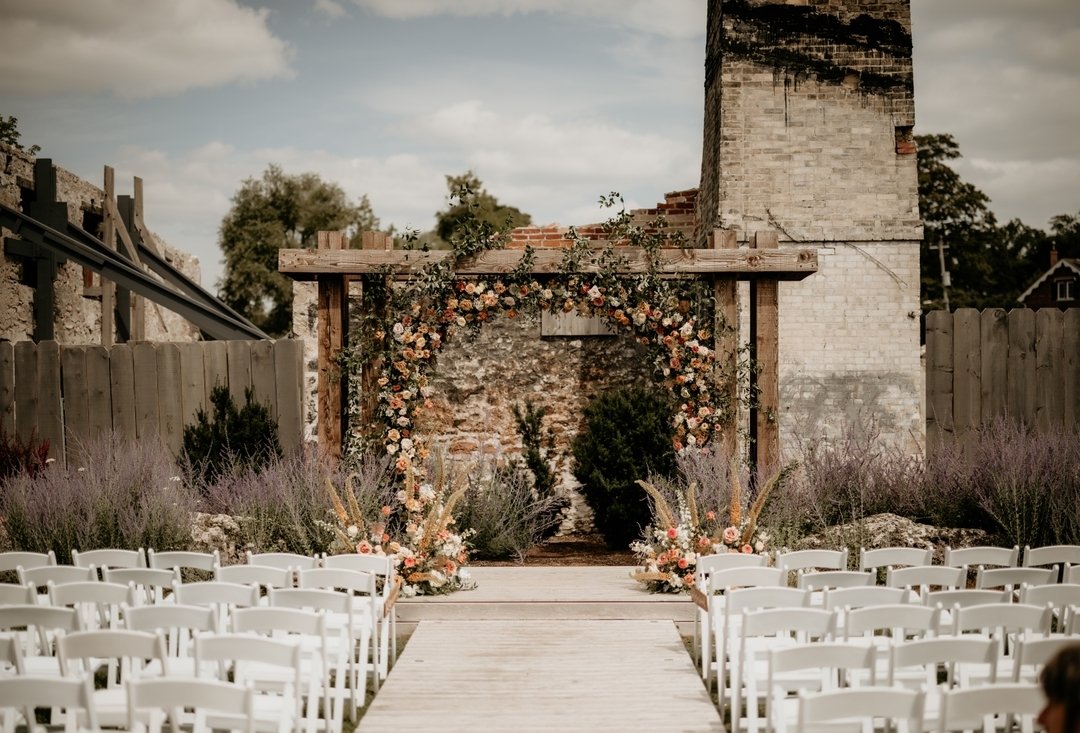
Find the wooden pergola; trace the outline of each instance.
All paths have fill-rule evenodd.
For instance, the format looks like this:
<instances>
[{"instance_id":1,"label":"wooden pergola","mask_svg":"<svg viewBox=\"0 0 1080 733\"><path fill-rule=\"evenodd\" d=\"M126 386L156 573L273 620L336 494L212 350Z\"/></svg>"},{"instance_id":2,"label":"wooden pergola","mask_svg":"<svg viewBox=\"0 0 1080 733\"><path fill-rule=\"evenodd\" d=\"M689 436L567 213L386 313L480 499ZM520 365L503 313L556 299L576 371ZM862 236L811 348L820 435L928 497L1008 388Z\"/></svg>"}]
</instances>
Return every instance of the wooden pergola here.
<instances>
[{"instance_id":1,"label":"wooden pergola","mask_svg":"<svg viewBox=\"0 0 1080 733\"><path fill-rule=\"evenodd\" d=\"M760 232L752 236L747 249L738 249L735 231L717 230L711 235L711 249L663 249L656 255L660 272L673 276L694 276L712 280L718 315L735 329L719 331L716 346L718 353L735 353L738 346L739 307L737 281L748 280L751 287L749 309L751 357L760 369L751 377L758 392L758 404L751 410L749 427L755 465L772 469L779 463L779 396L778 281L800 281L817 271L817 255L814 249L779 249L777 232ZM337 360L347 343L349 280L363 281L363 276L390 272L403 279L426 264L450 256L444 251L393 250L389 235L365 232L361 249L346 249L346 238L342 232L319 232L317 249L283 249L279 255L279 270L297 280L315 280L318 284L318 436L320 445L332 455L341 456L347 388ZM511 272L525 254L521 249L488 250L457 264L456 273L463 277L496 276ZM566 250L562 248L535 248L533 273L538 280L557 275ZM366 365L361 380L361 422L373 423L375 365ZM649 268L648 254L640 248L618 247L623 262L620 271L626 274L644 273ZM598 241L595 258L583 258L578 273L600 272L599 256L606 244ZM734 451L737 432L734 420L723 433L725 446ZM734 401L737 384L727 385Z\"/></svg>"}]
</instances>

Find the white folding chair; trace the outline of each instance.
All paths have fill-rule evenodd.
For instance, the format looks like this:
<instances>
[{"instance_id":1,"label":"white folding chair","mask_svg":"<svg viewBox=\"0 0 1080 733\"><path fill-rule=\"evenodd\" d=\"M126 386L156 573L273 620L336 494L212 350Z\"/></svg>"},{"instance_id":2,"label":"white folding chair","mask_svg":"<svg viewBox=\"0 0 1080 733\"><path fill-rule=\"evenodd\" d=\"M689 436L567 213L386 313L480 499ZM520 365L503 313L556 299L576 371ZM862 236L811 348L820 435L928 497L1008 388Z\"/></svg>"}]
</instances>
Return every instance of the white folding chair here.
<instances>
[{"instance_id":1,"label":"white folding chair","mask_svg":"<svg viewBox=\"0 0 1080 733\"><path fill-rule=\"evenodd\" d=\"M33 676L61 676L61 670L58 659L55 655L56 641L66 634L83 630L78 612L70 608L58 608L31 604L0 607L0 631L21 645L26 673Z\"/></svg>"},{"instance_id":2,"label":"white folding chair","mask_svg":"<svg viewBox=\"0 0 1080 733\"><path fill-rule=\"evenodd\" d=\"M1061 583L1035 586L1022 586L1020 593L1020 602L1026 604L1045 606L1049 605L1056 620L1057 629L1059 633L1063 631L1069 620L1066 613L1069 606L1080 605L1080 584L1074 583Z\"/></svg>"},{"instance_id":3,"label":"white folding chair","mask_svg":"<svg viewBox=\"0 0 1080 733\"><path fill-rule=\"evenodd\" d=\"M1045 638L1050 632L1053 616L1051 607L1009 603L998 603L963 608L955 607L952 613L953 619L952 633L956 636L974 634L999 640L1001 644L1001 657L998 662L995 679L1011 679L1014 660L1012 655L1014 643L1019 639ZM983 682L980 678L974 677L972 682Z\"/></svg>"},{"instance_id":4,"label":"white folding chair","mask_svg":"<svg viewBox=\"0 0 1080 733\"><path fill-rule=\"evenodd\" d=\"M1010 593L1004 590L980 589L954 589L950 590L928 591L921 600L923 604L930 607L940 607L948 611L957 606L966 607L996 603L1008 603L1012 601Z\"/></svg>"},{"instance_id":5,"label":"white folding chair","mask_svg":"<svg viewBox=\"0 0 1080 733\"><path fill-rule=\"evenodd\" d=\"M1019 567L997 568L988 568L978 567L975 584L975 589L1002 589L1010 592L1015 598L1019 595L1018 591L1022 585L1036 586L1057 583L1059 569L1056 565L1050 568Z\"/></svg>"},{"instance_id":6,"label":"white folding chair","mask_svg":"<svg viewBox=\"0 0 1080 733\"><path fill-rule=\"evenodd\" d=\"M1057 634L1050 637L1022 639L1017 641L1013 656L1012 673L1012 682L1034 684L1038 682L1038 675L1043 665L1052 658L1062 649L1076 644L1079 640L1070 636Z\"/></svg>"},{"instance_id":7,"label":"white folding chair","mask_svg":"<svg viewBox=\"0 0 1080 733\"><path fill-rule=\"evenodd\" d=\"M828 639L834 630L835 613L819 609L803 607L799 608L770 608L751 611L743 609L738 654L731 663L730 707L732 729L743 730L743 699L767 678L768 653L774 650ZM757 710L750 710L748 701L746 722L752 733L757 731Z\"/></svg>"},{"instance_id":8,"label":"white folding chair","mask_svg":"<svg viewBox=\"0 0 1080 733\"><path fill-rule=\"evenodd\" d=\"M876 571L887 567L932 565L933 548L897 547L887 547L872 549L860 549L859 569L865 571Z\"/></svg>"},{"instance_id":9,"label":"white folding chair","mask_svg":"<svg viewBox=\"0 0 1080 733\"><path fill-rule=\"evenodd\" d=\"M334 705L335 695L331 679L333 670L342 668L340 663L345 655L340 653L342 645L330 643L325 613L292 608L272 607L237 608L232 615L233 633L252 633L297 645L301 648L301 673L304 679L318 680L319 684L311 688L316 693L306 700L305 720L315 720L320 706L324 708L324 719L329 733L340 733L342 720L343 705ZM344 681L344 671L338 678Z\"/></svg>"},{"instance_id":10,"label":"white folding chair","mask_svg":"<svg viewBox=\"0 0 1080 733\"><path fill-rule=\"evenodd\" d=\"M315 727L316 719L304 719L303 699L318 694L304 686L317 685L318 681L313 678L306 681L302 678L301 647L297 644L244 634L218 634L197 638L195 646L195 655L201 668L215 669L221 680L231 679L236 683L252 687L255 692L254 706L255 726L257 730L281 733L301 729L301 724L308 729Z\"/></svg>"},{"instance_id":11,"label":"white folding chair","mask_svg":"<svg viewBox=\"0 0 1080 733\"><path fill-rule=\"evenodd\" d=\"M37 602L43 605L48 605L47 586L49 582L59 585L67 583L93 581L98 579L96 567L83 568L67 565L47 565L27 568L19 565L16 569L19 584L33 586L37 595Z\"/></svg>"},{"instance_id":12,"label":"white folding chair","mask_svg":"<svg viewBox=\"0 0 1080 733\"><path fill-rule=\"evenodd\" d=\"M9 571L15 571L18 567L29 568L56 565L57 561L54 552L51 550L45 553L21 551L12 551L0 552L0 572Z\"/></svg>"},{"instance_id":13,"label":"white folding chair","mask_svg":"<svg viewBox=\"0 0 1080 733\"><path fill-rule=\"evenodd\" d=\"M35 708L50 708L55 713L50 725L55 726L60 723L55 714L62 711L65 733L74 733L81 730L98 731L100 726L92 697L92 681L86 678L59 679L53 676L38 676L28 675L0 679L0 720L4 733L14 733L20 716L28 733L44 732L48 730L36 722ZM84 727L78 726L78 718L84 719Z\"/></svg>"},{"instance_id":14,"label":"white folding chair","mask_svg":"<svg viewBox=\"0 0 1080 733\"><path fill-rule=\"evenodd\" d=\"M842 623L845 642L858 644L874 649L878 679L884 679L890 662L891 648L893 644L910 640L933 637L939 632L940 609L911 604L897 604L893 605L870 606L856 609L844 609Z\"/></svg>"},{"instance_id":15,"label":"white folding chair","mask_svg":"<svg viewBox=\"0 0 1080 733\"><path fill-rule=\"evenodd\" d=\"M885 585L889 587L908 588L917 591L919 600L925 600L927 594L931 588L937 588L941 590L955 590L966 586L967 566L958 567L929 565L897 568L891 567L887 568Z\"/></svg>"},{"instance_id":16,"label":"white folding chair","mask_svg":"<svg viewBox=\"0 0 1080 733\"><path fill-rule=\"evenodd\" d=\"M854 729L863 731L894 730L900 733L915 733L923 729L923 694L912 690L877 687L863 687L816 693L803 693L799 694L797 733L837 733Z\"/></svg>"},{"instance_id":17,"label":"white folding chair","mask_svg":"<svg viewBox=\"0 0 1080 733\"><path fill-rule=\"evenodd\" d=\"M738 624L727 617L727 599L733 590L755 587L783 588L784 574L777 568L754 566L745 566L715 570L708 575L706 592L708 625L715 650L711 656L701 655L702 673L707 687L711 687L711 676L714 665L720 675L718 685L721 703L724 696L724 684L725 652L724 643L730 629L732 633ZM807 593L800 591L802 600L810 597ZM792 593L787 598L794 597Z\"/></svg>"},{"instance_id":18,"label":"white folding chair","mask_svg":"<svg viewBox=\"0 0 1080 733\"><path fill-rule=\"evenodd\" d=\"M846 588L874 586L875 582L875 576L867 571L831 570L821 571L809 570L798 570L796 587L816 591L832 590Z\"/></svg>"},{"instance_id":19,"label":"white folding chair","mask_svg":"<svg viewBox=\"0 0 1080 733\"><path fill-rule=\"evenodd\" d=\"M100 572L107 568L147 568L145 553L142 548L134 550L106 548L84 551L72 549L71 553L73 566L85 568L96 567Z\"/></svg>"},{"instance_id":20,"label":"white folding chair","mask_svg":"<svg viewBox=\"0 0 1080 733\"><path fill-rule=\"evenodd\" d=\"M140 603L150 605L162 603L171 600L171 592L174 584L180 582L180 574L178 569L122 568L112 568L106 567L102 569L103 579L108 582L133 585Z\"/></svg>"},{"instance_id":21,"label":"white folding chair","mask_svg":"<svg viewBox=\"0 0 1080 733\"><path fill-rule=\"evenodd\" d=\"M254 553L247 551L245 555L246 564L251 565L287 569L294 574L300 570L306 570L320 567L321 560L318 555L309 556L288 552L276 552Z\"/></svg>"},{"instance_id":22,"label":"white folding chair","mask_svg":"<svg viewBox=\"0 0 1080 733\"><path fill-rule=\"evenodd\" d=\"M739 567L765 567L768 563L768 556L761 554L749 554L728 552L698 556L695 566L695 586L703 595L708 593L708 578L714 572ZM708 609L697 607L694 619L693 651L696 659L702 666L702 675L705 676L704 669L712 655L711 642L712 643Z\"/></svg>"},{"instance_id":23,"label":"white folding chair","mask_svg":"<svg viewBox=\"0 0 1080 733\"><path fill-rule=\"evenodd\" d=\"M877 605L888 605L907 604L911 599L911 595L903 588L892 588L873 585L831 589L825 588L822 594L822 606L827 610L834 610L840 608L859 608Z\"/></svg>"},{"instance_id":24,"label":"white folding chair","mask_svg":"<svg viewBox=\"0 0 1080 733\"><path fill-rule=\"evenodd\" d=\"M215 566L220 565L220 553L216 549L211 552L177 551L171 551L157 552L152 549L147 549L147 556L148 567L152 569L180 569L183 580L189 580L192 573L189 571L197 571L194 575L200 580L212 578Z\"/></svg>"},{"instance_id":25,"label":"white folding chair","mask_svg":"<svg viewBox=\"0 0 1080 733\"><path fill-rule=\"evenodd\" d=\"M787 574L795 571L812 569L821 570L846 570L848 562L848 550L845 548L841 550L813 549L777 553L775 560L775 566L783 572L789 584L794 584L793 579L788 578Z\"/></svg>"},{"instance_id":26,"label":"white folding chair","mask_svg":"<svg viewBox=\"0 0 1080 733\"><path fill-rule=\"evenodd\" d=\"M944 551L943 566L958 567L965 566L969 568L988 566L997 567L1018 567L1019 553L1019 545L1010 548L991 546L979 546L954 549L947 546Z\"/></svg>"},{"instance_id":27,"label":"white folding chair","mask_svg":"<svg viewBox=\"0 0 1080 733\"><path fill-rule=\"evenodd\" d=\"M0 583L0 606L5 605L15 605L34 604L38 602L37 594L33 586L27 584L11 583Z\"/></svg>"},{"instance_id":28,"label":"white folding chair","mask_svg":"<svg viewBox=\"0 0 1080 733\"><path fill-rule=\"evenodd\" d=\"M127 682L144 677L146 662L153 661L162 678L169 678L168 661L163 638L153 633L112 629L108 630L73 632L57 639L57 654L64 677L94 676L101 668L107 669L104 688L94 690L93 697L100 723L105 726L120 727L126 724L128 711Z\"/></svg>"},{"instance_id":29,"label":"white folding chair","mask_svg":"<svg viewBox=\"0 0 1080 733\"><path fill-rule=\"evenodd\" d=\"M971 637L953 637L949 636L913 640L892 645L887 681L889 685L925 691L924 705L927 718L934 718L940 709L940 694L939 679L944 679L946 687L970 687L974 678L992 683L997 681L997 665L1000 658L1000 642L994 639Z\"/></svg>"},{"instance_id":30,"label":"white folding chair","mask_svg":"<svg viewBox=\"0 0 1080 733\"><path fill-rule=\"evenodd\" d=\"M68 583L57 585L50 580L47 585L47 593L50 606L74 608L79 614L83 630L91 630L120 628L120 608L125 605L131 606L136 604L137 597L133 586L118 583L99 581L87 581Z\"/></svg>"},{"instance_id":31,"label":"white folding chair","mask_svg":"<svg viewBox=\"0 0 1080 733\"><path fill-rule=\"evenodd\" d=\"M165 719L169 720L172 731L186 729L189 722L191 733L210 733L218 727L223 716L228 716L234 725L229 730L245 733L255 733L254 689L231 682L213 680L169 679L132 680L128 685L128 730L132 733L161 733ZM189 707L195 712L190 719L183 711Z\"/></svg>"},{"instance_id":32,"label":"white folding chair","mask_svg":"<svg viewBox=\"0 0 1080 733\"><path fill-rule=\"evenodd\" d=\"M1024 733L1032 733L1035 719L1045 703L1043 694L1037 685L1003 683L970 688L942 689L938 733L946 733L950 731L981 731L985 733L994 733L999 728L995 720L997 716L1006 716L1009 720L1018 719L1020 731Z\"/></svg>"},{"instance_id":33,"label":"white folding chair","mask_svg":"<svg viewBox=\"0 0 1080 733\"><path fill-rule=\"evenodd\" d=\"M229 627L231 615L235 609L260 606L260 586L254 583L246 584L217 580L173 585L173 598L178 605L206 606L214 610L218 632L225 632Z\"/></svg>"},{"instance_id":34,"label":"white folding chair","mask_svg":"<svg viewBox=\"0 0 1080 733\"><path fill-rule=\"evenodd\" d=\"M353 606L354 622L357 627L366 624L369 629L370 654L366 651L361 655L359 649L354 650L356 661L362 667L357 671L364 673L370 660L373 689L377 692L389 669L389 661L385 656L388 650L388 639L380 640L380 634L388 630L384 615L386 606L384 601L389 598L376 592L376 575L370 572L339 567L321 567L298 572L297 582L300 588L331 589L342 591L349 595ZM387 642L384 646L381 641Z\"/></svg>"},{"instance_id":35,"label":"white folding chair","mask_svg":"<svg viewBox=\"0 0 1080 733\"><path fill-rule=\"evenodd\" d=\"M836 690L852 680L864 679L872 686L875 680L875 662L873 649L867 646L840 642L818 642L813 644L774 650L769 653L767 683L764 692L766 731L770 733L776 729L784 730L795 725L797 721L796 697L791 694L801 691L818 692ZM747 692L747 710L749 716L755 717L758 706L757 691L751 679ZM757 729L756 720L749 727L752 731Z\"/></svg>"},{"instance_id":36,"label":"white folding chair","mask_svg":"<svg viewBox=\"0 0 1080 733\"><path fill-rule=\"evenodd\" d=\"M245 585L254 584L266 591L272 588L285 588L296 587L293 567L278 567L267 565L239 565L217 566L214 571L214 580Z\"/></svg>"},{"instance_id":37,"label":"white folding chair","mask_svg":"<svg viewBox=\"0 0 1080 733\"><path fill-rule=\"evenodd\" d=\"M1032 548L1025 545L1022 557L1022 566L1027 567L1051 566L1058 565L1063 574L1067 566L1075 566L1080 565L1080 545L1055 545ZM1067 582L1062 578L1062 582Z\"/></svg>"},{"instance_id":38,"label":"white folding chair","mask_svg":"<svg viewBox=\"0 0 1080 733\"><path fill-rule=\"evenodd\" d=\"M123 613L126 629L154 633L162 636L165 642L170 677L198 677L207 671L198 666L194 654L194 643L197 638L217 632L219 627L216 610L211 606L189 605L174 603L125 608ZM159 669L152 664L147 670L148 675L161 674Z\"/></svg>"}]
</instances>

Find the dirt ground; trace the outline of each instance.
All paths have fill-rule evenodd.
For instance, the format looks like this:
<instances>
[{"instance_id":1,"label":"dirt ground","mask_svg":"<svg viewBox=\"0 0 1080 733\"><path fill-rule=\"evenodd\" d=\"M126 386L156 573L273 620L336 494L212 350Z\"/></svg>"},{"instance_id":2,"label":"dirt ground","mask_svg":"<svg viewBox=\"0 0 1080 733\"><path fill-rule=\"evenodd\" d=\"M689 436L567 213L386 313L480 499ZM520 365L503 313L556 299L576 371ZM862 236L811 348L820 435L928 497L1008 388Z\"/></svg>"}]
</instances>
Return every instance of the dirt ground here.
<instances>
[{"instance_id":1,"label":"dirt ground","mask_svg":"<svg viewBox=\"0 0 1080 733\"><path fill-rule=\"evenodd\" d=\"M524 561L523 566L624 566L637 564L633 553L628 550L613 550L607 547L599 534L578 534L555 537L530 551ZM514 560L494 561L470 560L472 566L515 566L523 564Z\"/></svg>"}]
</instances>

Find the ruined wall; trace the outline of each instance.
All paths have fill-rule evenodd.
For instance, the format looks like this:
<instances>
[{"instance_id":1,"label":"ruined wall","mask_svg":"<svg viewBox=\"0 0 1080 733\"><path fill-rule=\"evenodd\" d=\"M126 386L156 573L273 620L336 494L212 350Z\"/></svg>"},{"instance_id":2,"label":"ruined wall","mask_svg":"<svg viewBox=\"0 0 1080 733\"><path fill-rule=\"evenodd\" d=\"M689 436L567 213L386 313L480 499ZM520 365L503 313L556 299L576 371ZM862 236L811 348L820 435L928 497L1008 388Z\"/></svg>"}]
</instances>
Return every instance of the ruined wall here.
<instances>
[{"instance_id":1,"label":"ruined wall","mask_svg":"<svg viewBox=\"0 0 1080 733\"><path fill-rule=\"evenodd\" d=\"M781 429L783 446L788 453L798 441L840 431L855 414L875 421L885 440L912 453L923 451L922 419L924 380L919 364L918 312L920 223L918 208L908 0L800 0L786 3L755 0L710 0L706 71L706 120L696 239L701 245L712 226L733 229L744 243L755 230L778 230L782 247L817 247L820 271L802 282L780 284Z\"/></svg>"},{"instance_id":2,"label":"ruined wall","mask_svg":"<svg viewBox=\"0 0 1080 733\"><path fill-rule=\"evenodd\" d=\"M101 305L100 298L87 293L82 266L69 261L59 267L54 283L55 297L54 338L61 344L100 344ZM21 283L23 264L21 258L1 254L0 259L0 339L12 341L31 340L34 332L33 287ZM99 220L104 191L57 165L57 198L67 204L69 221L85 228L87 218ZM19 209L25 192L33 190L34 156L0 142L0 202ZM148 301L146 309L146 339L152 341L190 341L199 339L198 331L184 319L170 311ZM173 249L157 237L158 242L164 245L166 259L197 283L200 278L198 259L193 256ZM100 277L94 274L89 288L100 287ZM10 232L4 229L0 235L9 236ZM152 211L148 211L148 219L152 220Z\"/></svg>"}]
</instances>

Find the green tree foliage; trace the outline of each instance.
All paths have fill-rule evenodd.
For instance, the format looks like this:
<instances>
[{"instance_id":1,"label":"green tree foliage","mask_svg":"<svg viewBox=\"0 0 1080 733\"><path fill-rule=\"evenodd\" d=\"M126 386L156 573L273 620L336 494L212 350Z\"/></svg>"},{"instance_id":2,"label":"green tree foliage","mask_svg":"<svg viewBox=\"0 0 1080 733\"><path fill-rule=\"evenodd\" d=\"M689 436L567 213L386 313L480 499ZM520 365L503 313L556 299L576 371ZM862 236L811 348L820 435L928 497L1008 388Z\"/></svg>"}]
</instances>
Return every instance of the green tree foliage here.
<instances>
[{"instance_id":1,"label":"green tree foliage","mask_svg":"<svg viewBox=\"0 0 1080 733\"><path fill-rule=\"evenodd\" d=\"M492 195L487 192L479 178L471 170L457 176L446 176L450 196L447 209L437 212L434 234L443 242L447 243L466 234L467 228L487 225L494 231L501 231L530 224L532 220L530 215L515 207L502 204Z\"/></svg>"},{"instance_id":2,"label":"green tree foliage","mask_svg":"<svg viewBox=\"0 0 1080 733\"><path fill-rule=\"evenodd\" d=\"M292 292L290 280L278 271L278 250L285 248L315 247L316 233L321 230L344 230L354 239L361 231L378 229L379 223L366 196L353 204L339 185L326 182L314 173L287 175L279 166L270 165L260 178L247 178L233 197L231 207L220 226L220 243L225 259L225 273L219 288L220 298L273 337L289 333L292 316Z\"/></svg>"},{"instance_id":3,"label":"green tree foliage","mask_svg":"<svg viewBox=\"0 0 1080 733\"><path fill-rule=\"evenodd\" d=\"M211 391L210 401L214 411L212 417L201 409L196 412L196 422L184 428L182 455L187 462L201 477L205 484L211 483L219 477L235 469L257 469L268 460L282 457L277 425L266 406L256 402L252 388L245 389L245 405L238 409L227 387L218 385Z\"/></svg>"},{"instance_id":4,"label":"green tree foliage","mask_svg":"<svg viewBox=\"0 0 1080 733\"><path fill-rule=\"evenodd\" d=\"M24 150L31 155L35 155L42 149L37 145L31 145L29 149L25 148L20 142L21 134L18 128L18 120L13 116L5 117L0 113L0 142L8 144L20 150Z\"/></svg>"},{"instance_id":5,"label":"green tree foliage","mask_svg":"<svg viewBox=\"0 0 1080 733\"><path fill-rule=\"evenodd\" d=\"M642 534L642 530L651 522L651 512L647 495L635 482L653 476L674 476L676 469L672 420L673 408L668 395L654 388L626 387L602 394L585 408L585 428L572 443L575 476L583 484L582 491L595 516L594 522L610 547L623 549Z\"/></svg>"}]
</instances>

